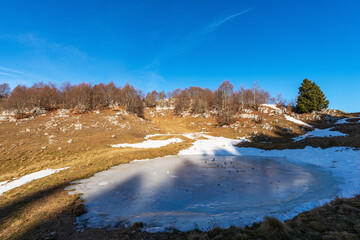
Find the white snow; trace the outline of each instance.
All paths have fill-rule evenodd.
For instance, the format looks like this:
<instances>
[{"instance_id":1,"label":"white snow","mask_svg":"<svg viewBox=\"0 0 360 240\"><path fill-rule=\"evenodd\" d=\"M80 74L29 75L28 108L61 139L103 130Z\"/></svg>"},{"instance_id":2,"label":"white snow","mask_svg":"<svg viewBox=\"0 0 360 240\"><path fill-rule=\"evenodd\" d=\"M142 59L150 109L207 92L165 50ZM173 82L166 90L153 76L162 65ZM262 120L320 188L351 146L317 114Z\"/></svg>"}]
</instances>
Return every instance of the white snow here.
<instances>
[{"instance_id":1,"label":"white snow","mask_svg":"<svg viewBox=\"0 0 360 240\"><path fill-rule=\"evenodd\" d=\"M49 169L43 170L26 175L16 180L12 181L10 181L0 182L0 197L3 193L15 188L32 181L35 180L45 177L58 172L70 168L68 167L64 167L66 168L54 169Z\"/></svg>"},{"instance_id":2,"label":"white snow","mask_svg":"<svg viewBox=\"0 0 360 240\"><path fill-rule=\"evenodd\" d=\"M342 133L338 131L330 131L334 128L328 128L326 129L315 129L312 131L310 131L303 135L294 138L293 137L294 141L299 141L306 138L311 137L330 137L343 136L347 136L347 134Z\"/></svg>"},{"instance_id":3,"label":"white snow","mask_svg":"<svg viewBox=\"0 0 360 240\"><path fill-rule=\"evenodd\" d=\"M147 140L143 142L131 144L128 143L111 145L113 147L117 147L115 148L122 147L141 148L157 148L165 146L169 144L182 142L183 140L179 138L170 138L172 139L160 140Z\"/></svg>"},{"instance_id":4,"label":"white snow","mask_svg":"<svg viewBox=\"0 0 360 240\"><path fill-rule=\"evenodd\" d=\"M263 106L275 109L276 110L280 110L277 106L276 108L276 104L261 104L261 106Z\"/></svg>"},{"instance_id":5,"label":"white snow","mask_svg":"<svg viewBox=\"0 0 360 240\"><path fill-rule=\"evenodd\" d=\"M241 142L247 141L249 141L244 138L238 139L240 140L235 139L231 139L222 137L215 137L208 135L204 135L204 134L201 136L208 139L204 139L195 141L191 147L187 149L179 151L179 155L198 155L196 154L205 155L215 155L219 156L230 155L238 155L237 152L237 148L233 145L235 145Z\"/></svg>"},{"instance_id":6,"label":"white snow","mask_svg":"<svg viewBox=\"0 0 360 240\"><path fill-rule=\"evenodd\" d=\"M343 118L339 120L334 124L343 124L348 123L347 120L349 118Z\"/></svg>"},{"instance_id":7,"label":"white snow","mask_svg":"<svg viewBox=\"0 0 360 240\"><path fill-rule=\"evenodd\" d=\"M309 127L313 127L312 126L300 120L296 119L295 118L288 115L285 115L285 119L289 121L293 122L300 125L304 125Z\"/></svg>"},{"instance_id":8,"label":"white snow","mask_svg":"<svg viewBox=\"0 0 360 240\"><path fill-rule=\"evenodd\" d=\"M4 182L0 182L0 186L6 185L5 184L9 181L2 181Z\"/></svg>"},{"instance_id":9,"label":"white snow","mask_svg":"<svg viewBox=\"0 0 360 240\"><path fill-rule=\"evenodd\" d=\"M295 118L285 114L284 116L286 120L293 122L300 125L304 125L309 127L313 127L312 126L300 120L296 119ZM282 110L277 107L276 108L276 104L260 104L263 106L275 109L276 110Z\"/></svg>"},{"instance_id":10,"label":"white snow","mask_svg":"<svg viewBox=\"0 0 360 240\"><path fill-rule=\"evenodd\" d=\"M339 120L334 124L341 124L352 123L350 122L346 121L353 118L343 118ZM359 123L360 123L360 119L356 122Z\"/></svg>"}]
</instances>

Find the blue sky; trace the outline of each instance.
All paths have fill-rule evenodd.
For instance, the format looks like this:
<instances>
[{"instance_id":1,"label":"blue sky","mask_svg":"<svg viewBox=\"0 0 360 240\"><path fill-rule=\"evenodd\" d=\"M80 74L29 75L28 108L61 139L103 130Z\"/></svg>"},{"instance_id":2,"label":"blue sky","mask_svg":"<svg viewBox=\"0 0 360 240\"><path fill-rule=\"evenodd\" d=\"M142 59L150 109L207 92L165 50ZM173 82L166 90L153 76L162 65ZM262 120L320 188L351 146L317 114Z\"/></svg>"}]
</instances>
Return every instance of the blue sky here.
<instances>
[{"instance_id":1,"label":"blue sky","mask_svg":"<svg viewBox=\"0 0 360 240\"><path fill-rule=\"evenodd\" d=\"M320 86L330 101L330 107L351 111L360 111L360 16L360 1L330 1L316 1L298 0L286 1L254 0L230 1L173 0L85 1L36 1L0 0L0 83L8 82L12 88L19 84L32 85L35 81L52 82L60 86L62 82L69 81L73 83L86 82L96 83L113 81L120 86L127 82L146 92L154 89L167 91L192 86L208 87L214 89L224 80L230 80L237 89L242 86L251 87L255 81L272 94L282 93L285 98L292 99L296 97L299 85L304 78L312 79Z\"/></svg>"}]
</instances>

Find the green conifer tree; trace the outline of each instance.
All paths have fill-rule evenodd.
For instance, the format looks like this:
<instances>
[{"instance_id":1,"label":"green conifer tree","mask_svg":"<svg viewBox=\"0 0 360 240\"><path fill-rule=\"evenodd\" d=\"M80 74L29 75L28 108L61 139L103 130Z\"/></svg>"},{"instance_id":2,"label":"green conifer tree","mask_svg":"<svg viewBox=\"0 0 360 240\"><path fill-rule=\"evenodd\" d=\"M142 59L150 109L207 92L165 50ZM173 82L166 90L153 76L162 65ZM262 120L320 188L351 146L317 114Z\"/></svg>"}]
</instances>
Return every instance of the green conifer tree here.
<instances>
[{"instance_id":1,"label":"green conifer tree","mask_svg":"<svg viewBox=\"0 0 360 240\"><path fill-rule=\"evenodd\" d=\"M304 79L299 89L297 104L296 108L298 112L304 113L313 111L314 110L318 110L325 109L328 107L329 103L324 94L316 83L311 81L312 80Z\"/></svg>"}]
</instances>

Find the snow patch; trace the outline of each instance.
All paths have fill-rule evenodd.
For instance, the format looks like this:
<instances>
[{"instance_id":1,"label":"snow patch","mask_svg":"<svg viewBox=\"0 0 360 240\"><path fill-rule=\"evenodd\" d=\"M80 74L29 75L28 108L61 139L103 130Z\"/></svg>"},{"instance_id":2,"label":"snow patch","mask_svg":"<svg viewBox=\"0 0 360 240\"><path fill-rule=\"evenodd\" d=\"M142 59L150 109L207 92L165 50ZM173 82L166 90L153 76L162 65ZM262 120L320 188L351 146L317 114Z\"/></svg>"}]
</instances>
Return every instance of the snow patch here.
<instances>
[{"instance_id":1,"label":"snow patch","mask_svg":"<svg viewBox=\"0 0 360 240\"><path fill-rule=\"evenodd\" d=\"M330 131L334 128L329 128L325 129L315 129L312 131L310 131L303 135L293 138L295 142L310 137L330 137L343 136L347 136L347 134L342 133L338 131Z\"/></svg>"},{"instance_id":2,"label":"snow patch","mask_svg":"<svg viewBox=\"0 0 360 240\"><path fill-rule=\"evenodd\" d=\"M248 140L244 138L238 139L232 139L221 137L215 137L208 135L204 135L203 133L202 137L206 138L208 139L199 140L195 141L191 147L187 149L179 151L179 155L215 155L219 156L230 155L242 155L238 153L238 149L235 145Z\"/></svg>"},{"instance_id":3,"label":"snow patch","mask_svg":"<svg viewBox=\"0 0 360 240\"><path fill-rule=\"evenodd\" d=\"M9 181L1 182L0 185L0 196L5 192L18 187L29 182L51 175L58 172L70 168L68 167L64 167L66 168L54 169L49 169L43 170L26 175L18 179L13 181Z\"/></svg>"},{"instance_id":4,"label":"snow patch","mask_svg":"<svg viewBox=\"0 0 360 240\"><path fill-rule=\"evenodd\" d=\"M312 126L300 120L296 119L295 118L288 115L285 115L286 120L293 122L300 125L304 125L309 127L313 127Z\"/></svg>"},{"instance_id":5,"label":"snow patch","mask_svg":"<svg viewBox=\"0 0 360 240\"><path fill-rule=\"evenodd\" d=\"M170 138L172 139L162 140L147 140L143 142L131 144L127 143L122 144L110 145L113 147L117 147L115 148L122 147L141 148L157 148L165 146L169 144L182 142L183 140L179 138Z\"/></svg>"},{"instance_id":6,"label":"snow patch","mask_svg":"<svg viewBox=\"0 0 360 240\"><path fill-rule=\"evenodd\" d=\"M280 110L280 111L282 110L277 107L276 108L276 104L261 104L261 106L263 106L275 109L276 110Z\"/></svg>"}]
</instances>

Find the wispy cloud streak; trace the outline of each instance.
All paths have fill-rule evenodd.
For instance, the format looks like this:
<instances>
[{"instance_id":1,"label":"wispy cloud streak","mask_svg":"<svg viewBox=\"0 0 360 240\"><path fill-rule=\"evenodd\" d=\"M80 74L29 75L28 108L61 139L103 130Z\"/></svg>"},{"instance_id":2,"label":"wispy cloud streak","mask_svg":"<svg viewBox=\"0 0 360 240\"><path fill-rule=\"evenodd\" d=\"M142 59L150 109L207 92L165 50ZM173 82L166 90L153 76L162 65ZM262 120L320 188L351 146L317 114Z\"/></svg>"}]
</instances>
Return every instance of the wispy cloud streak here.
<instances>
[{"instance_id":1,"label":"wispy cloud streak","mask_svg":"<svg viewBox=\"0 0 360 240\"><path fill-rule=\"evenodd\" d=\"M13 69L7 68L0 66L0 70L7 72L10 72L15 73L22 74L24 73Z\"/></svg>"},{"instance_id":2,"label":"wispy cloud streak","mask_svg":"<svg viewBox=\"0 0 360 240\"><path fill-rule=\"evenodd\" d=\"M250 8L245 10L244 10L228 16L217 20L212 23L208 25L202 30L203 34L210 33L216 30L218 27L236 17L251 11L252 9Z\"/></svg>"},{"instance_id":3,"label":"wispy cloud streak","mask_svg":"<svg viewBox=\"0 0 360 240\"><path fill-rule=\"evenodd\" d=\"M13 78L19 78L17 76L9 73L4 72L0 72L0 76L1 75Z\"/></svg>"},{"instance_id":4,"label":"wispy cloud streak","mask_svg":"<svg viewBox=\"0 0 360 240\"><path fill-rule=\"evenodd\" d=\"M233 19L234 19L239 16L249 12L253 9L250 8L245 10L244 10L219 19L209 24L183 39L183 40L180 45L180 46L175 47L175 48L171 54L169 54L169 58L171 58L191 50L197 46L200 43L206 39L206 36L216 31L220 26Z\"/></svg>"}]
</instances>

